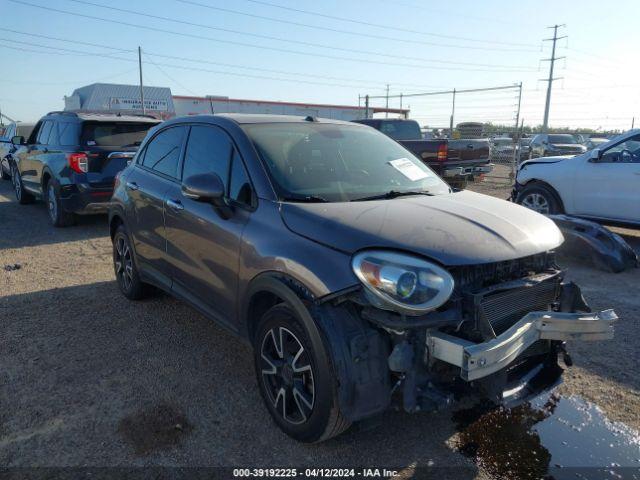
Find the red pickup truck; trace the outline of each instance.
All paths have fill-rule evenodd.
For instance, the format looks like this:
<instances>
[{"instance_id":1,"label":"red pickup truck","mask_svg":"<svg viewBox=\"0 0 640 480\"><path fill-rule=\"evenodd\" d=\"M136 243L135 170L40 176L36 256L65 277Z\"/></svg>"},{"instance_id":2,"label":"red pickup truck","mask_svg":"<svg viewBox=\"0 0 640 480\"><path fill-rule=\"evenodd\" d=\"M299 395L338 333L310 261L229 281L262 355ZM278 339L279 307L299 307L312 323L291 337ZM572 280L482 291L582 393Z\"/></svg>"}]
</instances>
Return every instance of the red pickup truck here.
<instances>
[{"instance_id":1,"label":"red pickup truck","mask_svg":"<svg viewBox=\"0 0 640 480\"><path fill-rule=\"evenodd\" d=\"M371 126L397 141L419 158L449 183L455 186L462 184L482 174L489 173L494 166L489 162L490 146L488 139L464 139L454 140L442 139L424 140L418 123L414 120L394 119L361 119L354 122Z\"/></svg>"}]
</instances>

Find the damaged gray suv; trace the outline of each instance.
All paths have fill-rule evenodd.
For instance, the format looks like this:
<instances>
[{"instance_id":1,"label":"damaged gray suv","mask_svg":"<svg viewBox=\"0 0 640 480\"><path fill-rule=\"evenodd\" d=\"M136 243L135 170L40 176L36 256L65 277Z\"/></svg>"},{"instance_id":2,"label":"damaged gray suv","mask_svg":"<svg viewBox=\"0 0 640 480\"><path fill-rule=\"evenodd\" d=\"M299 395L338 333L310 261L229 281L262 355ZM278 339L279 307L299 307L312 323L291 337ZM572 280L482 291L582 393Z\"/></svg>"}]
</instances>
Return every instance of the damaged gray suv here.
<instances>
[{"instance_id":1,"label":"damaged gray suv","mask_svg":"<svg viewBox=\"0 0 640 480\"><path fill-rule=\"evenodd\" d=\"M310 117L218 115L183 117L167 121L150 131L132 163L118 176L109 215L115 274L122 293L131 300L142 298L151 286L165 290L253 344L257 382L266 406L281 430L301 442L321 442L344 431L350 424L379 414L395 404L410 413L444 408L463 396L488 399L498 405L514 405L558 384L564 367L572 364L564 346L567 340L595 341L613 338L614 311L591 312L576 285L565 281L552 252L564 239L552 221L526 208L480 194L453 190L409 151L369 126Z\"/></svg>"}]
</instances>

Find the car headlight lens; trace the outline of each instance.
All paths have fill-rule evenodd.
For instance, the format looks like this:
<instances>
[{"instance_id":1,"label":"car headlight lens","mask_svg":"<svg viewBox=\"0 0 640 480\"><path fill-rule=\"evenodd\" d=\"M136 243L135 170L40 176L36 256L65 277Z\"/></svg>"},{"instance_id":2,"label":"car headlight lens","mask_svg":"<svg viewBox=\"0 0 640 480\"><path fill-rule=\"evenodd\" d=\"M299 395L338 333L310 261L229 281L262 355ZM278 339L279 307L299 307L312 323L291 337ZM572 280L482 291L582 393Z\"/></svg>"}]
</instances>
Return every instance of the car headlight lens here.
<instances>
[{"instance_id":1,"label":"car headlight lens","mask_svg":"<svg viewBox=\"0 0 640 480\"><path fill-rule=\"evenodd\" d=\"M435 309L445 303L451 296L454 286L454 280L446 270L432 263L411 255L381 250L369 250L357 254L353 257L352 266L354 272L370 294L370 298L381 308L393 310L410 315L419 315Z\"/></svg>"}]
</instances>

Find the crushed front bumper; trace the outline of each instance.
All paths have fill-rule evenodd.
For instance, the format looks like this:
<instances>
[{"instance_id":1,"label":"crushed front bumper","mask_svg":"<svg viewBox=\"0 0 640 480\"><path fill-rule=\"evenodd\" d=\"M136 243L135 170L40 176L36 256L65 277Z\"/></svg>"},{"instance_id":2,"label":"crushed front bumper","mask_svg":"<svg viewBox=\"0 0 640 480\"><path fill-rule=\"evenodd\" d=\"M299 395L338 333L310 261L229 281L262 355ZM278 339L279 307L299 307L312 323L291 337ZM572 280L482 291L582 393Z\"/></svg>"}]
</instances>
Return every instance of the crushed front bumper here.
<instances>
[{"instance_id":1,"label":"crushed front bumper","mask_svg":"<svg viewBox=\"0 0 640 480\"><path fill-rule=\"evenodd\" d=\"M432 358L440 360L460 368L460 377L467 382L486 377L507 367L537 340L550 340L563 341L572 340L593 341L613 339L613 324L618 318L613 310L605 310L597 313L531 312L494 339L481 343L475 343L438 331L429 331L426 341L429 354Z\"/></svg>"}]
</instances>

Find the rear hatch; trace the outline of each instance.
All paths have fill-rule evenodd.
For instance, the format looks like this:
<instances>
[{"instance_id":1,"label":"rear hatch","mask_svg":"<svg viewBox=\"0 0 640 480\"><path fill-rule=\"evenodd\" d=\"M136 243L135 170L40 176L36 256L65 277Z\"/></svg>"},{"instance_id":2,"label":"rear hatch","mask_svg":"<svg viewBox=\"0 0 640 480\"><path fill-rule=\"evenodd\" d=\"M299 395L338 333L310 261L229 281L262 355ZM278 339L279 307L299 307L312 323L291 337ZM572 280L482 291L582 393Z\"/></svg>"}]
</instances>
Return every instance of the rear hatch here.
<instances>
[{"instance_id":1,"label":"rear hatch","mask_svg":"<svg viewBox=\"0 0 640 480\"><path fill-rule=\"evenodd\" d=\"M87 153L88 160L87 179L90 185L95 188L113 188L116 174L125 168L134 155L149 129L156 124L151 122L87 121L82 124L80 135L80 148Z\"/></svg>"},{"instance_id":2,"label":"rear hatch","mask_svg":"<svg viewBox=\"0 0 640 480\"><path fill-rule=\"evenodd\" d=\"M490 145L488 140L484 139L462 139L458 140L449 140L448 145L448 161L462 161L466 163L474 163L472 162L484 163L488 162L490 151Z\"/></svg>"}]
</instances>

